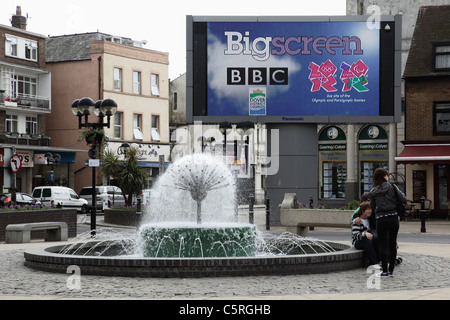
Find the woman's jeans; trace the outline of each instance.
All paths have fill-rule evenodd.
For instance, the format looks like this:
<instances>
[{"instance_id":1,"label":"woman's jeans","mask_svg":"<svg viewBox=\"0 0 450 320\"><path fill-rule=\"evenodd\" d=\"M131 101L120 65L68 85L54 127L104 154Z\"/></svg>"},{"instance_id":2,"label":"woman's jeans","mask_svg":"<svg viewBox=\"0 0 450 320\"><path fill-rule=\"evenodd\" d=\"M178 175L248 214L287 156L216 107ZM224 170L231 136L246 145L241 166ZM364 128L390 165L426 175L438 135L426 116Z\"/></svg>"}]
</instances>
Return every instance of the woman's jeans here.
<instances>
[{"instance_id":1,"label":"woman's jeans","mask_svg":"<svg viewBox=\"0 0 450 320\"><path fill-rule=\"evenodd\" d=\"M399 221L397 215L392 215L394 216L389 216L377 218L377 230L379 242L381 263L383 272L393 272L395 265L395 261L397 254L397 237L399 229Z\"/></svg>"}]
</instances>

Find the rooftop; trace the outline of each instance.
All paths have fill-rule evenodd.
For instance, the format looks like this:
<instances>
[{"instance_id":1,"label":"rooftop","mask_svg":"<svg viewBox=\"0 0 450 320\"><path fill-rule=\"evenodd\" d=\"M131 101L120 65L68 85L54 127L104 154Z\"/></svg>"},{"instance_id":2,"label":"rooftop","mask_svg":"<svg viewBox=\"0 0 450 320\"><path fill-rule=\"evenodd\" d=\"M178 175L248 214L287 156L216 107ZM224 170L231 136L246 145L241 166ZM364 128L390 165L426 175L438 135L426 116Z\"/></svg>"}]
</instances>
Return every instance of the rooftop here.
<instances>
[{"instance_id":1,"label":"rooftop","mask_svg":"<svg viewBox=\"0 0 450 320\"><path fill-rule=\"evenodd\" d=\"M450 43L450 5L442 5L438 6L424 6L420 7L410 49L403 76L404 78L417 77L440 76L446 76L450 75L450 70L436 71L434 70L433 47L433 43L446 42Z\"/></svg>"}]
</instances>

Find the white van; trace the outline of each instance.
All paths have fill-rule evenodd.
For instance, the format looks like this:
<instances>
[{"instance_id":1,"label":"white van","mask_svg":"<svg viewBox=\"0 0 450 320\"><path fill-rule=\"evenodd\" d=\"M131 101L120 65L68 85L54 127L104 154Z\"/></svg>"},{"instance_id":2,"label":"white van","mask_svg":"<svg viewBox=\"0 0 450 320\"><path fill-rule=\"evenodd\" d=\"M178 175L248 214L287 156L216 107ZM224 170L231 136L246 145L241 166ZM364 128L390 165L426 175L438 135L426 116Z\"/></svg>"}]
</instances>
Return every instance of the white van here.
<instances>
[{"instance_id":1,"label":"white van","mask_svg":"<svg viewBox=\"0 0 450 320\"><path fill-rule=\"evenodd\" d=\"M125 205L125 200L121 189L115 186L95 186L96 196L96 210L102 210L106 207L108 208L114 205ZM80 191L80 197L87 200L89 207L92 207L92 187L91 186L85 187Z\"/></svg>"},{"instance_id":2,"label":"white van","mask_svg":"<svg viewBox=\"0 0 450 320\"><path fill-rule=\"evenodd\" d=\"M84 199L80 198L75 191L67 187L55 186L42 186L34 188L34 189L32 194L33 198L40 200L44 205L51 206L60 206L64 208L76 208L80 212L84 214L88 212L88 202Z\"/></svg>"}]
</instances>

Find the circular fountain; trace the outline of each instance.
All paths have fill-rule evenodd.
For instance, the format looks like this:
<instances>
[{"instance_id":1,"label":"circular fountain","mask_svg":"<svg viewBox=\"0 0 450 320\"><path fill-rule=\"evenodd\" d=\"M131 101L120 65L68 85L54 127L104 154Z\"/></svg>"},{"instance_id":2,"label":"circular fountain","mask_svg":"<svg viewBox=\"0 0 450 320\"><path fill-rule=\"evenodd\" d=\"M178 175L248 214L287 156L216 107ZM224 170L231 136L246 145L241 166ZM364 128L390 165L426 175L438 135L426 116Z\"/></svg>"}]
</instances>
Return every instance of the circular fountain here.
<instances>
[{"instance_id":1,"label":"circular fountain","mask_svg":"<svg viewBox=\"0 0 450 320\"><path fill-rule=\"evenodd\" d=\"M199 153L178 159L157 181L150 202L150 210L146 212L136 236L126 236L119 232L106 229L99 229L95 239L90 238L90 232L78 237L67 244L27 250L24 255L26 266L45 271L66 273L68 267L72 265L78 266L82 274L113 276L154 277L194 277L217 276L271 275L318 273L346 270L361 267L363 260L363 251L356 250L347 245L343 244L302 237L289 233L278 235L259 232L253 224L237 223L237 208L235 204L235 180L228 167L211 157Z\"/></svg>"}]
</instances>

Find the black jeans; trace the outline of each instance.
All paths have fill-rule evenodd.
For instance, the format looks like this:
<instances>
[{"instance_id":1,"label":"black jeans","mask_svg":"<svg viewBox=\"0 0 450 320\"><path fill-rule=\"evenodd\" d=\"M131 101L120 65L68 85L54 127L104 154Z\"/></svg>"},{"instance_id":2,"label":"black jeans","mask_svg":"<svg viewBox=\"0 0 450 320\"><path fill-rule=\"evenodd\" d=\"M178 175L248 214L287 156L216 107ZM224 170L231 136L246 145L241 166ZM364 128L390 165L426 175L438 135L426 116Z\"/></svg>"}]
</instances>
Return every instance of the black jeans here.
<instances>
[{"instance_id":1,"label":"black jeans","mask_svg":"<svg viewBox=\"0 0 450 320\"><path fill-rule=\"evenodd\" d=\"M354 245L356 249L363 250L365 250L366 256L369 260L369 264L372 265L376 264L379 262L377 249L378 249L377 239L375 238L371 240L367 239L368 238L364 238L361 240L356 241Z\"/></svg>"},{"instance_id":2,"label":"black jeans","mask_svg":"<svg viewBox=\"0 0 450 320\"><path fill-rule=\"evenodd\" d=\"M395 261L397 254L397 237L399 229L399 221L397 215L383 217L377 218L377 231L379 240L380 256L381 259L383 272L393 272L395 265Z\"/></svg>"}]
</instances>

